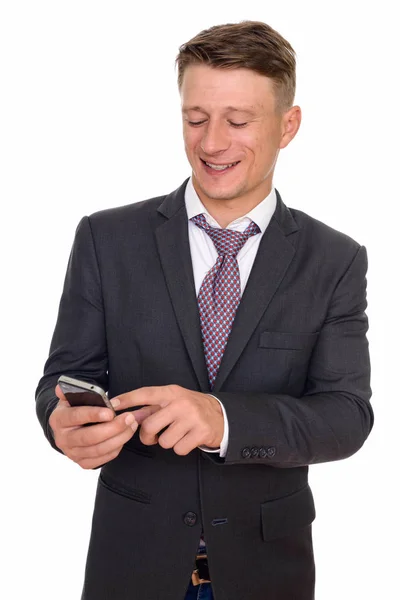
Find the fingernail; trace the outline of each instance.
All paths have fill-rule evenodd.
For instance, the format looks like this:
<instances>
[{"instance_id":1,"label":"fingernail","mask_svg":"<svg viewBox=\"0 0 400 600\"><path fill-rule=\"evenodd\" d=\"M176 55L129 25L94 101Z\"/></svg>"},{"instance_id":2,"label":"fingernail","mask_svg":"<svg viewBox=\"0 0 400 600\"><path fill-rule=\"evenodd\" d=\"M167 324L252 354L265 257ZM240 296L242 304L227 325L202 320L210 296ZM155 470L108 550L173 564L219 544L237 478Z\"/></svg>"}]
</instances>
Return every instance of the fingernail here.
<instances>
[{"instance_id":1,"label":"fingernail","mask_svg":"<svg viewBox=\"0 0 400 600\"><path fill-rule=\"evenodd\" d=\"M125 424L128 426L133 424L134 420L135 420L133 415L132 414L128 414L125 418Z\"/></svg>"},{"instance_id":2,"label":"fingernail","mask_svg":"<svg viewBox=\"0 0 400 600\"><path fill-rule=\"evenodd\" d=\"M120 400L118 398L114 398L110 400L110 402L113 407L114 408L118 407L120 404Z\"/></svg>"},{"instance_id":3,"label":"fingernail","mask_svg":"<svg viewBox=\"0 0 400 600\"><path fill-rule=\"evenodd\" d=\"M109 412L107 411L104 411L100 412L100 419L104 420L108 420L109 416Z\"/></svg>"}]
</instances>

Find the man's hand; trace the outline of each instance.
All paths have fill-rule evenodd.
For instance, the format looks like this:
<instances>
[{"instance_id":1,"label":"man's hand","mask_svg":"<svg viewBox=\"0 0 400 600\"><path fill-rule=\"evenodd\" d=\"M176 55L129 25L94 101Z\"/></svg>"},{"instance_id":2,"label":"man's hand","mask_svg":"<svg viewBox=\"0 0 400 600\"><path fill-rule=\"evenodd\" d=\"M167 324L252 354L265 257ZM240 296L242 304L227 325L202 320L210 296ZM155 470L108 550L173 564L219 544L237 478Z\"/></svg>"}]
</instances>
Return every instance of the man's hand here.
<instances>
[{"instance_id":1,"label":"man's hand","mask_svg":"<svg viewBox=\"0 0 400 600\"><path fill-rule=\"evenodd\" d=\"M144 445L153 445L158 443L165 449L173 448L177 455L186 455L201 444L214 449L220 447L224 431L224 422L222 409L218 401L210 395L186 389L177 385L168 385L166 386L144 387L121 395L113 399L113 403L118 410L123 410L135 406L145 406L133 412L141 428L139 436ZM168 428L158 437L157 435L163 428Z\"/></svg>"},{"instance_id":2,"label":"man's hand","mask_svg":"<svg viewBox=\"0 0 400 600\"><path fill-rule=\"evenodd\" d=\"M87 406L71 407L57 384L55 391L59 401L49 420L49 424L53 432L55 442L65 455L85 469L93 469L110 461L117 457L125 443L132 437L138 426L133 413L122 414L115 417L110 409L106 408ZM87 423L97 423L88 427L82 427Z\"/></svg>"}]
</instances>

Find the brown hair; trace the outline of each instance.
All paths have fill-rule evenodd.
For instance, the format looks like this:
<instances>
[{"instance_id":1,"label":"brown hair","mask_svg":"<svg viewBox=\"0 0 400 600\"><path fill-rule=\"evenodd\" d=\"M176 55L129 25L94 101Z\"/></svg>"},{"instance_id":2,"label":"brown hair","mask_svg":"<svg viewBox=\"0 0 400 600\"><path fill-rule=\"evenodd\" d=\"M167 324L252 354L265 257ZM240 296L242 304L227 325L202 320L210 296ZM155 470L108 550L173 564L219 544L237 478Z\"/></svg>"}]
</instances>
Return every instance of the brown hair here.
<instances>
[{"instance_id":1,"label":"brown hair","mask_svg":"<svg viewBox=\"0 0 400 600\"><path fill-rule=\"evenodd\" d=\"M277 101L276 106L278 110L286 110L293 105L296 85L296 63L295 52L290 44L276 31L268 25L262 22L246 20L235 24L218 25L202 31L186 43L180 46L176 61L178 68L178 87L181 89L185 68L193 64L203 64L218 68L247 68L267 77L273 81Z\"/></svg>"}]
</instances>

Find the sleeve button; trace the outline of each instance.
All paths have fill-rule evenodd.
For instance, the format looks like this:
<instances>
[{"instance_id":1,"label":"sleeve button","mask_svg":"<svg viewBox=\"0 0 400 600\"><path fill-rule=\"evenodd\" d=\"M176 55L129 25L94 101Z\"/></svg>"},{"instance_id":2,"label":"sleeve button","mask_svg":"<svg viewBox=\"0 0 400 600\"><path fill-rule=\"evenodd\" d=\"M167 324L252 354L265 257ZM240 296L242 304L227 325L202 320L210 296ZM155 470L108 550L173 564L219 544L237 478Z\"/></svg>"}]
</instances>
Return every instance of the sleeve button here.
<instances>
[{"instance_id":1,"label":"sleeve button","mask_svg":"<svg viewBox=\"0 0 400 600\"><path fill-rule=\"evenodd\" d=\"M241 452L241 456L244 458L250 458L251 454L251 451L249 447L244 447Z\"/></svg>"},{"instance_id":2,"label":"sleeve button","mask_svg":"<svg viewBox=\"0 0 400 600\"><path fill-rule=\"evenodd\" d=\"M260 448L259 453L259 457L261 458L265 458L267 455L267 448L263 446L261 447Z\"/></svg>"},{"instance_id":3,"label":"sleeve button","mask_svg":"<svg viewBox=\"0 0 400 600\"><path fill-rule=\"evenodd\" d=\"M251 449L251 457L257 457L259 456L259 452L261 450L257 447L253 446Z\"/></svg>"}]
</instances>

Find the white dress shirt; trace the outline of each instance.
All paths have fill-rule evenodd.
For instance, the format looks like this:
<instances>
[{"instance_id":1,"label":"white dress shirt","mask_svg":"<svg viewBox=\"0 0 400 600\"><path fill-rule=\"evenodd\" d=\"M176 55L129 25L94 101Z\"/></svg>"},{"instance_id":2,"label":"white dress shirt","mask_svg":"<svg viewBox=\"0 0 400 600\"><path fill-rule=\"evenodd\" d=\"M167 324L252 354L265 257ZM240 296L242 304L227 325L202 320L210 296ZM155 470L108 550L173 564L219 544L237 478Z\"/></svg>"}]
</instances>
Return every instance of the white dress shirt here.
<instances>
[{"instance_id":1,"label":"white dress shirt","mask_svg":"<svg viewBox=\"0 0 400 600\"><path fill-rule=\"evenodd\" d=\"M195 283L196 295L198 296L201 285L205 276L214 265L218 257L218 253L212 240L208 234L189 219L199 214L203 214L209 225L216 228L222 228L207 211L194 188L191 177L185 189L185 202L188 218L188 224L189 242ZM242 295L247 283L262 236L267 228L276 207L276 193L274 187L268 196L247 214L233 221L227 225L227 229L243 232L252 221L258 225L261 232L249 238L237 255L240 277ZM225 409L222 403L216 398L221 405L224 419L224 432L220 449L211 449L205 446L198 446L201 450L209 452L218 452L222 458L226 455L228 445L229 425Z\"/></svg>"}]
</instances>

